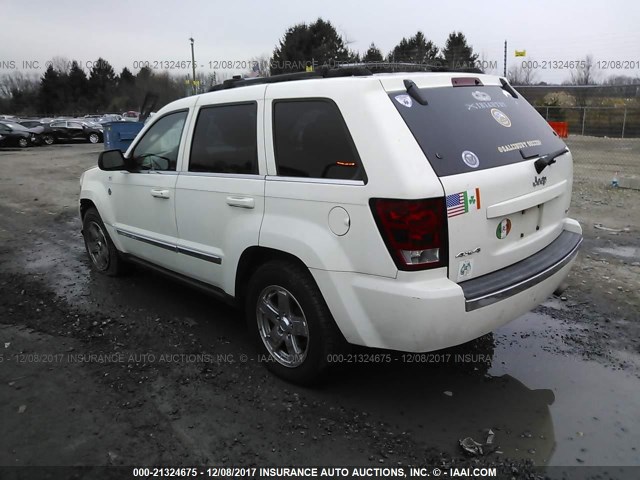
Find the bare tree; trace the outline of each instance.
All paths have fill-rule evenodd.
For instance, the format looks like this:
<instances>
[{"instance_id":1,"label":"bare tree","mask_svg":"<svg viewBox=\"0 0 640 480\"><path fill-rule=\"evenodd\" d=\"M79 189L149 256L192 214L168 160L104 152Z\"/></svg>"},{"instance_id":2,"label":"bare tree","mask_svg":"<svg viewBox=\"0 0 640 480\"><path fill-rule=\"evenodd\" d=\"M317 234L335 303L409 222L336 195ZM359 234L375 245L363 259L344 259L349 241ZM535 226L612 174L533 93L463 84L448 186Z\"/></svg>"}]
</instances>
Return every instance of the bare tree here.
<instances>
[{"instance_id":1,"label":"bare tree","mask_svg":"<svg viewBox=\"0 0 640 480\"><path fill-rule=\"evenodd\" d=\"M50 61L52 66L58 73L63 74L68 74L72 63L67 57L59 56L54 56Z\"/></svg>"},{"instance_id":2,"label":"bare tree","mask_svg":"<svg viewBox=\"0 0 640 480\"><path fill-rule=\"evenodd\" d=\"M635 85L640 84L640 77L634 77L626 75L610 75L602 84L609 85Z\"/></svg>"},{"instance_id":3,"label":"bare tree","mask_svg":"<svg viewBox=\"0 0 640 480\"><path fill-rule=\"evenodd\" d=\"M509 68L507 77L510 83L517 86L531 85L537 82L537 71L532 68L526 68L521 64L515 64Z\"/></svg>"},{"instance_id":4,"label":"bare tree","mask_svg":"<svg viewBox=\"0 0 640 480\"><path fill-rule=\"evenodd\" d=\"M22 71L17 70L10 73L1 75L0 76L0 97L11 97L14 93L19 92L35 91L38 87L39 83L39 79L37 73L25 73Z\"/></svg>"},{"instance_id":5,"label":"bare tree","mask_svg":"<svg viewBox=\"0 0 640 480\"><path fill-rule=\"evenodd\" d=\"M590 54L581 60L577 68L571 72L571 84L576 85L593 85L597 83L601 72L597 70L593 56Z\"/></svg>"},{"instance_id":6,"label":"bare tree","mask_svg":"<svg viewBox=\"0 0 640 480\"><path fill-rule=\"evenodd\" d=\"M246 76L251 77L270 77L270 57L267 53L251 58L251 63L249 71L246 74Z\"/></svg>"},{"instance_id":7,"label":"bare tree","mask_svg":"<svg viewBox=\"0 0 640 480\"><path fill-rule=\"evenodd\" d=\"M488 60L486 52L482 51L477 62L480 68L483 69L484 73L489 74L501 74L497 70L497 63L492 62Z\"/></svg>"}]
</instances>

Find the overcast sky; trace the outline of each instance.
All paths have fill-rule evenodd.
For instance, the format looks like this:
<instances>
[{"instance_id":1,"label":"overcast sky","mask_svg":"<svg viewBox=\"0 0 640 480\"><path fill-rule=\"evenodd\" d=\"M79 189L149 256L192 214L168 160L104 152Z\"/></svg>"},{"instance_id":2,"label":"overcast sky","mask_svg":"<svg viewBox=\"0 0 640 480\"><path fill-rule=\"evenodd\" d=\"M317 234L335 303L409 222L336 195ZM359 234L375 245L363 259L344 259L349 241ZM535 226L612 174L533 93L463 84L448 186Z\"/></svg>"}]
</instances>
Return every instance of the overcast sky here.
<instances>
[{"instance_id":1,"label":"overcast sky","mask_svg":"<svg viewBox=\"0 0 640 480\"><path fill-rule=\"evenodd\" d=\"M495 73L502 73L504 39L508 40L508 64L524 59L514 57L514 49L527 49L526 60L547 61L577 60L591 53L596 61L631 61L632 70L602 71L603 77L610 73L640 75L640 2L629 0L501 0L382 1L354 2L346 0L302 1L270 1L228 0L223 1L119 0L92 1L88 0L0 0L0 71L6 73L13 69L21 69L24 61L39 61L39 69L31 70L43 74L45 62L55 56L87 62L101 56L109 61L118 72L125 66L135 72L135 61L190 60L189 36L195 38L196 63L200 71L211 72L209 62L225 60L240 61L263 55L270 55L288 27L301 22L311 22L320 17L332 22L354 50L364 52L373 40L385 55L402 39L420 30L440 47L444 45L447 35L454 30L463 32L476 52L488 61L497 62L499 68ZM552 82L568 79L568 71L539 68L537 79ZM186 75L189 71L173 70Z\"/></svg>"}]
</instances>

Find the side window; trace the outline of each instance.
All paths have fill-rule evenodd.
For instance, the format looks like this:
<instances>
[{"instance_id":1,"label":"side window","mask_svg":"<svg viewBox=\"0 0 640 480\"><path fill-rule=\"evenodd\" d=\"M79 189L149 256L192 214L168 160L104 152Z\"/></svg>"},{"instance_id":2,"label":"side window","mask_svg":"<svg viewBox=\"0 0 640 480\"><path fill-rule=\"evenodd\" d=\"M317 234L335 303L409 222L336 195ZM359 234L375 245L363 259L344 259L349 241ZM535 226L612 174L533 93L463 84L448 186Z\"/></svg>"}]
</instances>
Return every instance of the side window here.
<instances>
[{"instance_id":1,"label":"side window","mask_svg":"<svg viewBox=\"0 0 640 480\"><path fill-rule=\"evenodd\" d=\"M81 124L77 122L68 122L68 126L69 128L78 129L82 129L82 124Z\"/></svg>"},{"instance_id":2,"label":"side window","mask_svg":"<svg viewBox=\"0 0 640 480\"><path fill-rule=\"evenodd\" d=\"M243 174L258 174L257 151L257 103L226 105L202 108L199 113L193 137L189 165L189 171L196 172L228 173Z\"/></svg>"},{"instance_id":3,"label":"side window","mask_svg":"<svg viewBox=\"0 0 640 480\"><path fill-rule=\"evenodd\" d=\"M289 101L282 100L274 102L273 122L275 157L278 175L283 176L352 180L364 180L364 173L358 155L346 125L336 104L329 100L315 100Z\"/></svg>"},{"instance_id":4,"label":"side window","mask_svg":"<svg viewBox=\"0 0 640 480\"><path fill-rule=\"evenodd\" d=\"M187 116L188 111L181 111L166 115L152 125L134 149L132 153L132 159L139 170L151 170L176 171L178 153L183 129Z\"/></svg>"},{"instance_id":5,"label":"side window","mask_svg":"<svg viewBox=\"0 0 640 480\"><path fill-rule=\"evenodd\" d=\"M65 127L65 122L54 122L50 124L50 127L58 128L61 127Z\"/></svg>"}]
</instances>

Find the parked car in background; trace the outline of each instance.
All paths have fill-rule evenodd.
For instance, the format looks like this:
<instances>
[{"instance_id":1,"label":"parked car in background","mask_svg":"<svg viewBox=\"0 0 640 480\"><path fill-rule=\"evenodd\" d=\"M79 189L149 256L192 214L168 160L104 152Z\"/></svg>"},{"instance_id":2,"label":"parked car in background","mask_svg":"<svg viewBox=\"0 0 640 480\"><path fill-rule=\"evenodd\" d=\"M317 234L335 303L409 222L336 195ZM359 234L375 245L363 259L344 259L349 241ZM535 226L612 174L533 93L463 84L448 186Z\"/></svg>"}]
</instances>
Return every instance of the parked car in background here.
<instances>
[{"instance_id":1,"label":"parked car in background","mask_svg":"<svg viewBox=\"0 0 640 480\"><path fill-rule=\"evenodd\" d=\"M4 147L7 146L18 146L22 148L37 144L38 139L36 134L30 131L25 127L15 122L2 120L0 123L0 142L0 146Z\"/></svg>"},{"instance_id":2,"label":"parked car in background","mask_svg":"<svg viewBox=\"0 0 640 480\"><path fill-rule=\"evenodd\" d=\"M95 120L95 121L101 124L102 124L110 122L125 121L121 115L117 114L106 114Z\"/></svg>"},{"instance_id":3,"label":"parked car in background","mask_svg":"<svg viewBox=\"0 0 640 480\"><path fill-rule=\"evenodd\" d=\"M132 121L134 122L139 120L139 112L131 111L127 111L129 112L124 112L122 115L124 121Z\"/></svg>"},{"instance_id":4,"label":"parked car in background","mask_svg":"<svg viewBox=\"0 0 640 480\"><path fill-rule=\"evenodd\" d=\"M41 126L45 125L44 124L41 120L19 120L21 121L17 122L26 128L30 128L28 129L35 128Z\"/></svg>"},{"instance_id":5,"label":"parked car in background","mask_svg":"<svg viewBox=\"0 0 640 480\"><path fill-rule=\"evenodd\" d=\"M50 130L50 134L55 142L80 141L87 141L91 143L98 143L103 141L104 132L102 126L94 123L80 120L60 120L49 123Z\"/></svg>"},{"instance_id":6,"label":"parked car in background","mask_svg":"<svg viewBox=\"0 0 640 480\"><path fill-rule=\"evenodd\" d=\"M39 120L22 120L18 123L26 128L32 133L36 135L36 139L37 143L42 144L50 145L54 143L54 138L52 134L48 123L44 123Z\"/></svg>"}]
</instances>

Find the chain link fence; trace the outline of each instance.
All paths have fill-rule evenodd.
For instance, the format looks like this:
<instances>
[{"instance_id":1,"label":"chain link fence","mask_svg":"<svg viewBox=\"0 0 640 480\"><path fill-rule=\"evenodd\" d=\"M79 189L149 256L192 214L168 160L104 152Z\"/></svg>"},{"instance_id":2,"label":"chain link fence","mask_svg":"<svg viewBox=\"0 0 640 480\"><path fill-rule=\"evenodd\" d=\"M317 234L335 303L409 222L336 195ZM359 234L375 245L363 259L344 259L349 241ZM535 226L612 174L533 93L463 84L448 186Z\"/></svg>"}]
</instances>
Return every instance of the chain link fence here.
<instances>
[{"instance_id":1,"label":"chain link fence","mask_svg":"<svg viewBox=\"0 0 640 480\"><path fill-rule=\"evenodd\" d=\"M516 88L536 109L548 122L559 122L567 131L568 135L564 140L573 153L574 163L574 177L577 182L587 182L602 185L611 185L614 180L624 176L633 176L640 177L640 85L584 86L566 86L521 86Z\"/></svg>"}]
</instances>

